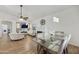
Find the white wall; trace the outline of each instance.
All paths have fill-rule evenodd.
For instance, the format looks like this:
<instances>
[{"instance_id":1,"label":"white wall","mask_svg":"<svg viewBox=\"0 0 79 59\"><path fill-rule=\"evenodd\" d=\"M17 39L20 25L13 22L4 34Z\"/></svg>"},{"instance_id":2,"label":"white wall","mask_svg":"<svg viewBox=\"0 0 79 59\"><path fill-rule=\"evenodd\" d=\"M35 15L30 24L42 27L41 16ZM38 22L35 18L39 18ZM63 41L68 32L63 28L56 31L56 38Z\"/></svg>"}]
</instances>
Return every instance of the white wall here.
<instances>
[{"instance_id":1,"label":"white wall","mask_svg":"<svg viewBox=\"0 0 79 59\"><path fill-rule=\"evenodd\" d=\"M10 21L2 21L1 24L3 25L7 25L9 27L6 29L9 29L11 33L12 31L12 22Z\"/></svg>"},{"instance_id":2,"label":"white wall","mask_svg":"<svg viewBox=\"0 0 79 59\"><path fill-rule=\"evenodd\" d=\"M40 24L40 20L42 19L46 19L46 28L47 30L45 31L50 31L51 32L55 30L58 30L63 31L67 33L71 33L72 35L72 37L70 43L71 44L78 46L79 46L79 26L78 28L79 22L79 8L78 10L79 7L72 7L74 8L70 8L66 10L65 10L55 13L54 13L51 15L47 16L43 18L41 18L37 20L33 21L34 24L39 24L37 26L39 30L41 28ZM59 18L60 20L60 22L58 23L54 23L53 20L53 16L55 16Z\"/></svg>"},{"instance_id":3,"label":"white wall","mask_svg":"<svg viewBox=\"0 0 79 59\"><path fill-rule=\"evenodd\" d=\"M12 32L15 33L16 31L16 21L15 21L11 19L0 19L0 27L1 29L1 25L2 21L8 21L12 23Z\"/></svg>"}]
</instances>

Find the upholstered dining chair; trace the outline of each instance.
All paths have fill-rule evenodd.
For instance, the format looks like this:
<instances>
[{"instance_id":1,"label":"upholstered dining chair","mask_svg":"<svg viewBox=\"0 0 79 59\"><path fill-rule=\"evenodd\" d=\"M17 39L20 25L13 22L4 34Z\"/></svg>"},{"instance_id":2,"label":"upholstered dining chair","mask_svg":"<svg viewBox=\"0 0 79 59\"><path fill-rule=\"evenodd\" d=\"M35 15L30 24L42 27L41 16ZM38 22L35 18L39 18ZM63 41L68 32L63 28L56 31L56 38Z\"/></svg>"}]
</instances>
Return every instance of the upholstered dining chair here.
<instances>
[{"instance_id":1,"label":"upholstered dining chair","mask_svg":"<svg viewBox=\"0 0 79 59\"><path fill-rule=\"evenodd\" d=\"M63 31L55 31L54 35L57 36L63 37L65 34Z\"/></svg>"},{"instance_id":2,"label":"upholstered dining chair","mask_svg":"<svg viewBox=\"0 0 79 59\"><path fill-rule=\"evenodd\" d=\"M71 39L71 34L70 34L63 39L65 40L57 40L50 45L49 48L54 52L49 51L49 53L53 53L62 54L68 53L67 47L70 39Z\"/></svg>"},{"instance_id":3,"label":"upholstered dining chair","mask_svg":"<svg viewBox=\"0 0 79 59\"><path fill-rule=\"evenodd\" d=\"M58 52L60 54L64 53L68 53L67 47L69 42L71 38L71 34L69 34L69 35L65 37L64 41L62 42Z\"/></svg>"}]
</instances>

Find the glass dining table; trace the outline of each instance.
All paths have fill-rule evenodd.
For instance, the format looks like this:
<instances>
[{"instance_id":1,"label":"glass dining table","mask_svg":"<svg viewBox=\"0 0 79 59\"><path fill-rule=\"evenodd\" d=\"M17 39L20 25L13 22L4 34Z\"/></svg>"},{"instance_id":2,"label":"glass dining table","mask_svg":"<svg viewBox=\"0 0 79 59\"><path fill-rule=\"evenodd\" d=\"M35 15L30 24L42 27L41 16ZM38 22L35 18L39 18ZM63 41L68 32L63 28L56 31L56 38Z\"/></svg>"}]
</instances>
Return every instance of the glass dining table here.
<instances>
[{"instance_id":1,"label":"glass dining table","mask_svg":"<svg viewBox=\"0 0 79 59\"><path fill-rule=\"evenodd\" d=\"M64 40L65 36L59 36L53 35L52 37L51 35L49 39L43 38L38 38L37 36L33 38L33 41L37 43L37 53L39 54L43 53L41 54L46 53L46 54L51 53L58 53L60 47Z\"/></svg>"}]
</instances>

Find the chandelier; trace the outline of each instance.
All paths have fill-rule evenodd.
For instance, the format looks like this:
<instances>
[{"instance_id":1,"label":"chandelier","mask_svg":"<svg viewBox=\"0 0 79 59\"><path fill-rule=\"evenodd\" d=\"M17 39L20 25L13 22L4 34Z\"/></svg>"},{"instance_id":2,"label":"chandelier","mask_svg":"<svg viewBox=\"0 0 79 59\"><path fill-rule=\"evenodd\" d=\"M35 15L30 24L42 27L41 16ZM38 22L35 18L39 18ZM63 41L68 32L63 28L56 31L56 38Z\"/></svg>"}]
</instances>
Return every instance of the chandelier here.
<instances>
[{"instance_id":1,"label":"chandelier","mask_svg":"<svg viewBox=\"0 0 79 59\"><path fill-rule=\"evenodd\" d=\"M20 5L20 20L25 20L25 21L29 18L24 16L23 15L23 11L22 13L23 9L23 5Z\"/></svg>"}]
</instances>

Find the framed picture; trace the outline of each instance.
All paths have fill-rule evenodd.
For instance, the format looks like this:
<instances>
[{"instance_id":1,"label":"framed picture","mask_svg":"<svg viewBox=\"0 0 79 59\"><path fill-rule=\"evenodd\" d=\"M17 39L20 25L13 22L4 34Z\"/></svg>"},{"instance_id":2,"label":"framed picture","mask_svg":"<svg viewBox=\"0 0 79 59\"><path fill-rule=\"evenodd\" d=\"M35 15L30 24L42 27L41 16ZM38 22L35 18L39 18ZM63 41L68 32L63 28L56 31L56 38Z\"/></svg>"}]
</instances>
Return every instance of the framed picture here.
<instances>
[{"instance_id":1,"label":"framed picture","mask_svg":"<svg viewBox=\"0 0 79 59\"><path fill-rule=\"evenodd\" d=\"M45 25L45 21L46 23L45 19L41 19L40 23L41 25Z\"/></svg>"}]
</instances>

